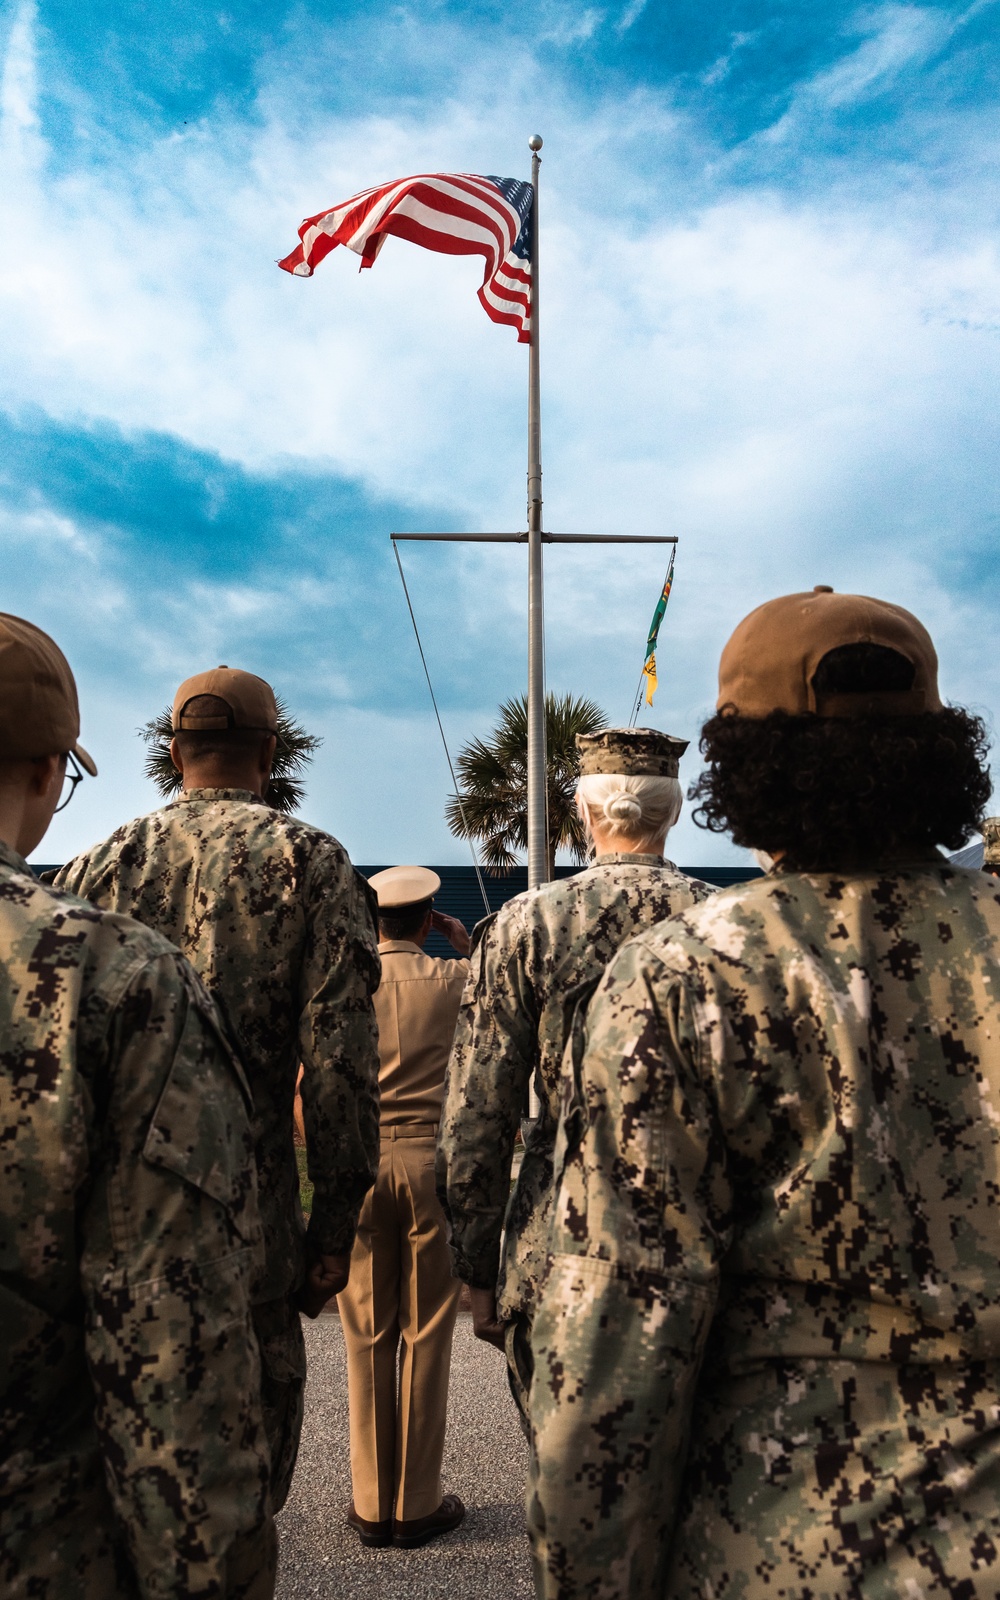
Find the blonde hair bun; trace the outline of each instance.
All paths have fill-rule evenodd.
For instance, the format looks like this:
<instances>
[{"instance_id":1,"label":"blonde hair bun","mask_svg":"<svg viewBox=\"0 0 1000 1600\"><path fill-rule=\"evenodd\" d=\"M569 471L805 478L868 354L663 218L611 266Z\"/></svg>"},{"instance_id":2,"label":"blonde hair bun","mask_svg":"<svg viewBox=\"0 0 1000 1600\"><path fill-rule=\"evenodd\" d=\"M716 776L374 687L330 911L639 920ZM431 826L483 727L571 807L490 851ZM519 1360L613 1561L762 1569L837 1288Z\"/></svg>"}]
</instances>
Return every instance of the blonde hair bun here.
<instances>
[{"instance_id":1,"label":"blonde hair bun","mask_svg":"<svg viewBox=\"0 0 1000 1600\"><path fill-rule=\"evenodd\" d=\"M582 774L577 785L577 797L586 821L591 818L608 832L625 840L640 842L662 838L680 815L682 792L677 778L654 775L604 774Z\"/></svg>"},{"instance_id":2,"label":"blonde hair bun","mask_svg":"<svg viewBox=\"0 0 1000 1600\"><path fill-rule=\"evenodd\" d=\"M636 797L625 790L619 790L606 797L603 806L604 814L608 821L616 824L627 832L641 821L643 814L642 805Z\"/></svg>"}]
</instances>

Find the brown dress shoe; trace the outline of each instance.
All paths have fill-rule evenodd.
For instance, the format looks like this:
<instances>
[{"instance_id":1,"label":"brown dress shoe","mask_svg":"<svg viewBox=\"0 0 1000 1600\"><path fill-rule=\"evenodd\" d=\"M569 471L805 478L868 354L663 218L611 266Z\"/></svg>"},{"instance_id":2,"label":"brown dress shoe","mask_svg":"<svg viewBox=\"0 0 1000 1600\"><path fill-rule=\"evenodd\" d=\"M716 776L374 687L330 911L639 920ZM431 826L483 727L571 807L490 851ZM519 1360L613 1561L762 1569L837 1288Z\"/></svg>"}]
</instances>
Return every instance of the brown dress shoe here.
<instances>
[{"instance_id":1,"label":"brown dress shoe","mask_svg":"<svg viewBox=\"0 0 1000 1600\"><path fill-rule=\"evenodd\" d=\"M360 1541L365 1547L382 1548L390 1545L394 1523L388 1519L378 1522L371 1522L364 1519L357 1513L352 1498L347 1513L347 1521L358 1533Z\"/></svg>"},{"instance_id":2,"label":"brown dress shoe","mask_svg":"<svg viewBox=\"0 0 1000 1600\"><path fill-rule=\"evenodd\" d=\"M419 1547L439 1536L456 1528L465 1517L465 1506L457 1495L448 1494L443 1499L437 1511L423 1518L408 1520L394 1520L392 1526L392 1545L397 1548L410 1549Z\"/></svg>"}]
</instances>

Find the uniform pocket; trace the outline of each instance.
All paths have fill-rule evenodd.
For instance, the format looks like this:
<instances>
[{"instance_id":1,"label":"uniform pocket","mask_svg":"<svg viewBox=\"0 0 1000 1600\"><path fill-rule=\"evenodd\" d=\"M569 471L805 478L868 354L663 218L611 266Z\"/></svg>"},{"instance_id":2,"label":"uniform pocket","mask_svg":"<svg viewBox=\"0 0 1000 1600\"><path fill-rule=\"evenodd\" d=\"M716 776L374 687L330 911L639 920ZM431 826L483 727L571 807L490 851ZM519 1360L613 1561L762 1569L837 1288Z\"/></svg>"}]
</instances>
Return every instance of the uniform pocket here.
<instances>
[{"instance_id":1,"label":"uniform pocket","mask_svg":"<svg viewBox=\"0 0 1000 1600\"><path fill-rule=\"evenodd\" d=\"M225 1208L238 1235L251 1243L259 1237L253 1145L242 1076L210 1020L197 1006L189 1004L182 1032L166 1082L152 1116L142 1152L146 1163L175 1175Z\"/></svg>"}]
</instances>

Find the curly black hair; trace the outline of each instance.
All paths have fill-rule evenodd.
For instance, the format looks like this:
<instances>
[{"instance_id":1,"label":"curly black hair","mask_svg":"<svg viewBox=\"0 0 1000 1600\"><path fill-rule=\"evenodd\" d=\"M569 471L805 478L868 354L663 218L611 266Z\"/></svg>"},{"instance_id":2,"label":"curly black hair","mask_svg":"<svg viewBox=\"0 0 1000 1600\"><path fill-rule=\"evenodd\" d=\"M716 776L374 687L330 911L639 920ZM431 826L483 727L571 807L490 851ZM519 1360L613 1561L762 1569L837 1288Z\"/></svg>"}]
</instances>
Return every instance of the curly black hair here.
<instances>
[{"instance_id":1,"label":"curly black hair","mask_svg":"<svg viewBox=\"0 0 1000 1600\"><path fill-rule=\"evenodd\" d=\"M730 832L736 844L783 855L785 864L797 870L841 869L884 862L941 845L956 850L980 827L992 786L987 766L988 736L983 720L960 707L911 715L834 717L775 712L763 718L747 718L724 709L703 726L700 747L709 765L689 791L697 824L715 833ZM825 688L839 692L907 689L899 674L872 668L874 647L865 647L857 683L838 672Z\"/></svg>"}]
</instances>

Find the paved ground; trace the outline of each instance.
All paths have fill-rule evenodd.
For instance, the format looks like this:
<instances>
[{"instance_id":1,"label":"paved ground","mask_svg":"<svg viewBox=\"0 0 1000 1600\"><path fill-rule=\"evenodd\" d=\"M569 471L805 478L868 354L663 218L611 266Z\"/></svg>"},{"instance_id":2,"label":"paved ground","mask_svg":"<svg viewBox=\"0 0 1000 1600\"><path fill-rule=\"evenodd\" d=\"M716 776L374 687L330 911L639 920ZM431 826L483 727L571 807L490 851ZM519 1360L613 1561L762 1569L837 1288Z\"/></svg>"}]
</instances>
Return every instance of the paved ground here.
<instances>
[{"instance_id":1,"label":"paved ground","mask_svg":"<svg viewBox=\"0 0 1000 1600\"><path fill-rule=\"evenodd\" d=\"M339 1317L325 1316L305 1325L309 1364L304 1435L291 1497L279 1519L280 1553L277 1600L418 1600L436 1596L446 1600L529 1600L533 1593L522 1512L526 1449L507 1389L502 1355L473 1338L469 1317L459 1316L455 1337L448 1436L443 1467L444 1489L458 1493L468 1507L465 1521L457 1531L417 1551L365 1550L343 1520L350 1493L345 1362Z\"/></svg>"}]
</instances>

